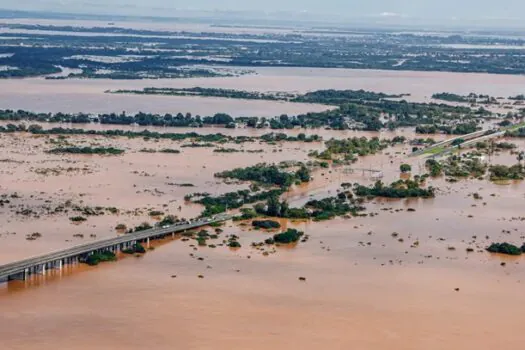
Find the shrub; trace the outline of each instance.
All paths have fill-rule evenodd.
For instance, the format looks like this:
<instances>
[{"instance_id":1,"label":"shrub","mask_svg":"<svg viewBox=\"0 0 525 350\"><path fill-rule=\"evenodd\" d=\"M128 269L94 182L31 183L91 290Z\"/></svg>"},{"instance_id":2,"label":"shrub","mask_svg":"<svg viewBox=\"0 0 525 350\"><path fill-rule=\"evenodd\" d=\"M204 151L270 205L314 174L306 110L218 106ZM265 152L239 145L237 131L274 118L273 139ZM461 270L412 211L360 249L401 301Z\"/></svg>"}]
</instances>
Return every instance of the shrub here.
<instances>
[{"instance_id":1,"label":"shrub","mask_svg":"<svg viewBox=\"0 0 525 350\"><path fill-rule=\"evenodd\" d=\"M492 253L497 253L509 255L521 255L522 253L522 249L521 249L516 246L515 245L504 242L505 243L494 243L490 245L486 250Z\"/></svg>"},{"instance_id":2,"label":"shrub","mask_svg":"<svg viewBox=\"0 0 525 350\"><path fill-rule=\"evenodd\" d=\"M288 229L287 231L277 234L273 236L273 240L277 243L285 244L294 243L298 241L304 234L304 233L295 229Z\"/></svg>"},{"instance_id":3,"label":"shrub","mask_svg":"<svg viewBox=\"0 0 525 350\"><path fill-rule=\"evenodd\" d=\"M408 164L402 164L400 167L400 171L403 173L407 173L411 172L412 169L410 165Z\"/></svg>"},{"instance_id":4,"label":"shrub","mask_svg":"<svg viewBox=\"0 0 525 350\"><path fill-rule=\"evenodd\" d=\"M93 266L97 265L101 262L114 261L117 259L115 254L113 252L107 251L103 251L103 252L91 254L85 259L85 263L91 266Z\"/></svg>"},{"instance_id":5,"label":"shrub","mask_svg":"<svg viewBox=\"0 0 525 350\"><path fill-rule=\"evenodd\" d=\"M252 222L252 226L257 228L268 229L277 229L281 227L280 223L276 221L270 220L256 220Z\"/></svg>"},{"instance_id":6,"label":"shrub","mask_svg":"<svg viewBox=\"0 0 525 350\"><path fill-rule=\"evenodd\" d=\"M228 243L228 247L233 248L241 248L241 244L237 241L231 241Z\"/></svg>"},{"instance_id":7,"label":"shrub","mask_svg":"<svg viewBox=\"0 0 525 350\"><path fill-rule=\"evenodd\" d=\"M123 253L128 254L133 254L137 253L139 254L143 254L147 251L146 250L140 243L138 243L133 246L132 247L122 251Z\"/></svg>"}]
</instances>

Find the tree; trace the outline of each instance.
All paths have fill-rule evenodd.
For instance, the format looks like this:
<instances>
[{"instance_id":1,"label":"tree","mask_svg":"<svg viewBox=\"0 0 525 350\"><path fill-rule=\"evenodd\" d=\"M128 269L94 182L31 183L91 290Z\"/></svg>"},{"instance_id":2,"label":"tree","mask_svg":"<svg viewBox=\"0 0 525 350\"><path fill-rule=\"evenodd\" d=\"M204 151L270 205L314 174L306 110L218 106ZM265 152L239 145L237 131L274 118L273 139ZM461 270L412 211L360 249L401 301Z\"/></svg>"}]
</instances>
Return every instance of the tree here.
<instances>
[{"instance_id":1,"label":"tree","mask_svg":"<svg viewBox=\"0 0 525 350\"><path fill-rule=\"evenodd\" d=\"M525 161L525 152L523 151L522 151L518 154L517 159L520 164L524 159Z\"/></svg>"},{"instance_id":2,"label":"tree","mask_svg":"<svg viewBox=\"0 0 525 350\"><path fill-rule=\"evenodd\" d=\"M310 171L304 166L302 166L296 173L297 179L298 177L301 182L308 182L311 180Z\"/></svg>"},{"instance_id":3,"label":"tree","mask_svg":"<svg viewBox=\"0 0 525 350\"><path fill-rule=\"evenodd\" d=\"M289 210L289 205L287 201L285 199L280 205L280 215L278 216L285 218L288 216Z\"/></svg>"},{"instance_id":4,"label":"tree","mask_svg":"<svg viewBox=\"0 0 525 350\"><path fill-rule=\"evenodd\" d=\"M267 202L267 215L271 216L278 217L280 213L280 209L281 205L280 204L279 199L277 196L273 196L269 198Z\"/></svg>"},{"instance_id":5,"label":"tree","mask_svg":"<svg viewBox=\"0 0 525 350\"><path fill-rule=\"evenodd\" d=\"M457 139L452 142L452 146L459 146L465 142L466 141L462 138L458 138L460 139Z\"/></svg>"},{"instance_id":6,"label":"tree","mask_svg":"<svg viewBox=\"0 0 525 350\"><path fill-rule=\"evenodd\" d=\"M407 173L411 172L412 169L410 165L408 164L402 164L400 167L400 171L403 173Z\"/></svg>"}]
</instances>

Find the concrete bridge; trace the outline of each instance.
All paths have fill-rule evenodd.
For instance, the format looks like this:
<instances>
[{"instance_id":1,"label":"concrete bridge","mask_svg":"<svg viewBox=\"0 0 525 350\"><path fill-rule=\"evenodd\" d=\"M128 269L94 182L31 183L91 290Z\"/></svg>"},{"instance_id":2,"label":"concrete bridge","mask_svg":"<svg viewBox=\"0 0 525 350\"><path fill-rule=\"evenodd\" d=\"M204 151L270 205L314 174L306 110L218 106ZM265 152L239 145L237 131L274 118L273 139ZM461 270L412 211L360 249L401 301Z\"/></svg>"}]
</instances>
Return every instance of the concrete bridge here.
<instances>
[{"instance_id":1,"label":"concrete bridge","mask_svg":"<svg viewBox=\"0 0 525 350\"><path fill-rule=\"evenodd\" d=\"M476 140L481 137L486 136L490 136L494 137L494 135L498 130L481 130L469 134L456 136L432 145L426 148L421 149L410 154L410 156L418 156L424 154L431 154L433 150L436 150L441 148L445 148L452 145L454 141L459 140L469 141L472 140ZM492 131L494 134L490 134Z\"/></svg>"},{"instance_id":2,"label":"concrete bridge","mask_svg":"<svg viewBox=\"0 0 525 350\"><path fill-rule=\"evenodd\" d=\"M92 254L107 251L116 252L124 250L133 246L138 243L144 243L149 246L150 240L162 238L182 232L215 223L226 221L234 217L232 215L222 214L211 218L205 218L192 222L184 224L172 225L168 227L156 228L128 234L117 237L84 244L68 248L58 251L14 262L0 266L0 282L12 280L25 280L32 274L45 274L47 269L62 269L64 265L77 263L82 261Z\"/></svg>"}]
</instances>

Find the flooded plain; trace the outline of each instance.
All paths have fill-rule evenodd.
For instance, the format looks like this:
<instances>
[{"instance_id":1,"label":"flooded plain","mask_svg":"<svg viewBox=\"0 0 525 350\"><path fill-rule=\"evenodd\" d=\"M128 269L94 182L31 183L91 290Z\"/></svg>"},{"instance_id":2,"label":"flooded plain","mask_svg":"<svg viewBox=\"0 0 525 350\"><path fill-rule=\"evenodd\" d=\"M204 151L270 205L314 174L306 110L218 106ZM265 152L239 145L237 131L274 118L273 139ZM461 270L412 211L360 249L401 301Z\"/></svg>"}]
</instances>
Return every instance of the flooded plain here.
<instances>
[{"instance_id":1,"label":"flooded plain","mask_svg":"<svg viewBox=\"0 0 525 350\"><path fill-rule=\"evenodd\" d=\"M0 333L4 349L141 349L148 346L157 349L248 349L287 348L316 349L322 346L332 349L484 349L499 346L520 346L524 339L520 331L525 318L518 310L525 300L522 290L525 260L491 255L483 249L493 241L507 241L520 245L525 239L525 227L521 220L525 189L523 181L499 185L483 180L463 180L452 184L440 178L427 181L439 189L435 199L366 201L367 212L376 216L341 218L326 222L281 222L287 227L297 227L311 237L294 247L253 249L249 244L262 241L270 235L236 223L226 223L223 235L238 234L241 249L195 247L179 238L155 243L155 249L140 257L121 257L118 262L91 267L80 266L25 281L0 285ZM55 136L32 136L26 133L0 134L1 149L0 194L8 194L10 204L0 208L0 263L118 234L114 227L121 222L131 227L144 221L155 222L147 213L154 209L182 217L197 216L203 208L184 202L184 195L198 191L216 194L243 188L213 177L215 172L267 162L309 161L308 152L324 149L324 143L285 142L272 145L263 143L225 144L220 147L265 151L261 153L214 153L212 148L184 148L185 141L161 141L93 136L68 136L64 141ZM424 173L424 159L407 158L411 146L405 145L386 149L379 154L360 158L354 165L315 170L312 183L294 188L286 196L292 206L302 205L306 200L334 195L342 182L369 184L375 182L364 169L381 169L386 183L399 179L399 164L411 163L414 174ZM44 152L54 147L58 141L85 146L112 146L126 150L122 156L52 155ZM74 212L52 212L59 204L119 209L117 213L89 217L85 223L73 224L69 219ZM397 134L415 138L413 131L370 133L318 130L323 139L359 136L390 138ZM245 129L201 128L198 133L249 134ZM491 163L515 164L515 157L505 151L490 158ZM180 149L181 154L143 153L141 149ZM134 127L84 125L85 129L138 129ZM26 240L26 235L37 231L43 236L35 240ZM155 131L186 132L190 129L159 128ZM249 129L253 137L269 131ZM20 211L28 207L36 212L27 216ZM510 140L524 150L524 140ZM471 194L478 193L482 199L475 200ZM189 182L196 187L177 186Z\"/></svg>"},{"instance_id":2,"label":"flooded plain","mask_svg":"<svg viewBox=\"0 0 525 350\"><path fill-rule=\"evenodd\" d=\"M517 75L472 74L456 73L364 70L307 68L253 68L256 74L231 77L143 80L76 79L58 80L47 80L40 78L9 80L0 80L0 109L21 109L39 112L56 112L119 113L123 111L134 113L141 111L155 113L187 113L206 115L212 115L219 112L228 113L234 116L262 116L271 117L285 113L290 115L327 110L327 106L320 105L256 100L240 100L205 97L194 97L106 94L106 90L140 90L147 87L166 88L181 88L200 87L234 89L250 91L304 93L310 91L326 89L361 89L392 94L411 94L404 99L415 102L429 102L433 93L447 92L466 95L472 92L505 98L524 93L525 77Z\"/></svg>"},{"instance_id":3,"label":"flooded plain","mask_svg":"<svg viewBox=\"0 0 525 350\"><path fill-rule=\"evenodd\" d=\"M525 340L522 330L525 318L519 307L524 304L525 257L503 257L485 252L489 243L506 241L520 246L525 240L525 182L494 183L472 179L451 183L442 178L427 179L427 184L438 188L435 199L375 200L365 201L367 216L339 218L324 222L279 220L284 228L302 229L310 239L288 247L251 247L252 242L264 242L272 233L251 229L250 223L226 223L217 242L234 233L243 247L233 250L223 245L200 247L182 237L153 242L154 249L140 257L120 255L118 261L97 266L76 265L21 281L0 284L0 349L14 350L97 349L251 349L320 349L415 350L520 348ZM121 223L131 228L144 222L153 224L161 218L149 215L155 210L185 218L199 216L203 207L185 201L183 196L196 192L219 194L249 187L245 184L228 183L213 176L217 172L269 162L312 160L308 153L325 149L324 142L234 143L202 148L182 147L191 142L98 136L36 136L25 133L0 133L0 264L124 233L115 229ZM106 90L139 90L146 87L169 88L206 87L253 91L302 93L324 89L358 89L395 94L410 94L408 101L429 102L433 93L482 94L505 98L524 93L525 76L451 73L305 68L250 68L255 74L235 77L144 80L46 80L42 78L0 80L0 109L21 109L39 112L135 113L140 112L212 115L221 111L236 116L271 117L285 113L290 115L327 110L325 105L213 98L106 94ZM311 183L294 187L284 195L292 207L337 194L342 183L373 184L369 170L380 170L386 184L400 178L399 168L404 162L412 165L413 175L425 173L424 159L406 157L412 148L407 144L387 148L377 155L362 157L354 165L315 169ZM309 35L304 29L252 27L244 28L173 22L116 22L69 20L2 19L3 23L49 24L94 27L118 26L140 29L247 34L298 33ZM219 133L229 136L261 136L270 130L208 127L198 129L86 124L42 124L43 128L58 127L73 128L210 134ZM283 130L287 135L316 134L323 138L374 137L389 139L395 137L444 139L444 135L416 135L413 129L378 132L318 130ZM56 155L45 152L59 145L115 147L126 152L117 156L81 155ZM491 164L516 164L516 155L503 151L488 158ZM84 223L69 220L80 213L75 208L94 210ZM245 152L216 153L218 147L238 149ZM178 149L181 154L154 152L164 149ZM512 140L521 149L525 149L525 140Z\"/></svg>"}]
</instances>

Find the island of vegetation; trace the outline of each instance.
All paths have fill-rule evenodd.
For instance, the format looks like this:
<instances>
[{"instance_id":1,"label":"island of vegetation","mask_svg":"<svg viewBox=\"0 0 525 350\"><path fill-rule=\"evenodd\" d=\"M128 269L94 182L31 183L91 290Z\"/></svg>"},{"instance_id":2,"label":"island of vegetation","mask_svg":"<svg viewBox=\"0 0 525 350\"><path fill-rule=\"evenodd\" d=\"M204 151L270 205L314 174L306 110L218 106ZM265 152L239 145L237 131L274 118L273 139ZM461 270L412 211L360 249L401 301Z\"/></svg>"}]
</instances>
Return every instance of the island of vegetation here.
<instances>
[{"instance_id":1,"label":"island of vegetation","mask_svg":"<svg viewBox=\"0 0 525 350\"><path fill-rule=\"evenodd\" d=\"M57 154L77 154L98 155L120 155L124 153L124 150L111 147L58 147L60 148L55 148L48 151L48 153Z\"/></svg>"},{"instance_id":2,"label":"island of vegetation","mask_svg":"<svg viewBox=\"0 0 525 350\"><path fill-rule=\"evenodd\" d=\"M116 261L117 259L116 255L113 252L109 251L104 251L97 253L93 253L83 260L83 262L91 266L93 266L97 265L102 262Z\"/></svg>"},{"instance_id":3,"label":"island of vegetation","mask_svg":"<svg viewBox=\"0 0 525 350\"><path fill-rule=\"evenodd\" d=\"M200 127L204 125L221 125L228 128L233 128L240 125L250 128L290 129L295 128L315 128L326 127L339 130L354 129L376 131L387 128L392 130L401 127L419 126L418 132L432 133L441 132L460 134L475 131L485 119L493 117L492 113L482 108L473 109L469 107L430 103L413 103L402 100L392 100L390 95L374 92L346 90L319 90L293 98L297 102L319 103L337 107L322 112L308 113L295 116L281 115L270 118L246 117L234 118L227 114L221 113L204 117L179 113L175 115L168 114L164 115L141 113L135 115L117 114L101 114L94 116L86 113L72 114L59 113L53 114L6 110L0 111L0 120L9 121L19 121L23 120L45 122L88 123L95 122L103 124L154 126L189 127ZM306 139L302 141L315 141Z\"/></svg>"},{"instance_id":4,"label":"island of vegetation","mask_svg":"<svg viewBox=\"0 0 525 350\"><path fill-rule=\"evenodd\" d=\"M490 245L486 250L492 253L496 253L508 255L513 255L515 256L520 255L525 252L525 244L521 246L521 248L509 243L503 242L505 243L494 243Z\"/></svg>"}]
</instances>

